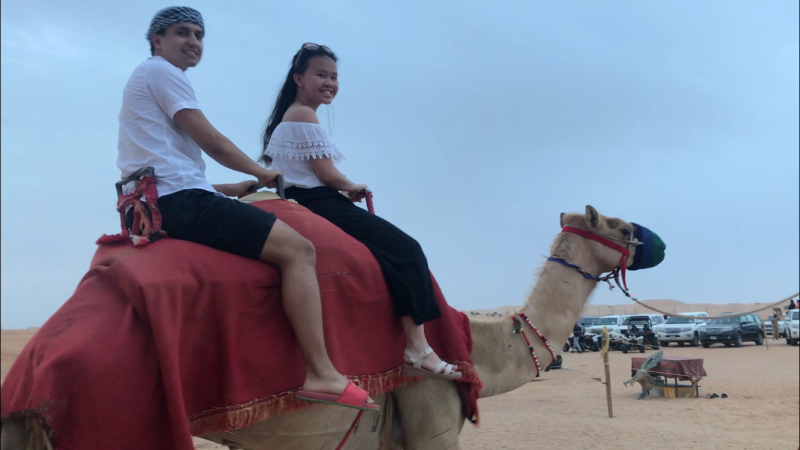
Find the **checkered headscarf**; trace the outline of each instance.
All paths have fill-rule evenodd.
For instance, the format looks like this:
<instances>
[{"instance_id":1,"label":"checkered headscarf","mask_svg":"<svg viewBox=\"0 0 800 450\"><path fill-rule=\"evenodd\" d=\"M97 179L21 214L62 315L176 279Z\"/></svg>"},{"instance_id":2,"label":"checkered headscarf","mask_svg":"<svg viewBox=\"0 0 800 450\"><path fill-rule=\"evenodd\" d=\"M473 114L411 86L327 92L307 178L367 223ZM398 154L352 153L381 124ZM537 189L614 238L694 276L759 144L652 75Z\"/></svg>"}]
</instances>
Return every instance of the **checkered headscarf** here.
<instances>
[{"instance_id":1,"label":"checkered headscarf","mask_svg":"<svg viewBox=\"0 0 800 450\"><path fill-rule=\"evenodd\" d=\"M151 36L164 30L173 24L183 22L194 24L201 27L205 32L202 15L196 10L189 7L169 7L161 10L154 16L145 39L150 40Z\"/></svg>"}]
</instances>

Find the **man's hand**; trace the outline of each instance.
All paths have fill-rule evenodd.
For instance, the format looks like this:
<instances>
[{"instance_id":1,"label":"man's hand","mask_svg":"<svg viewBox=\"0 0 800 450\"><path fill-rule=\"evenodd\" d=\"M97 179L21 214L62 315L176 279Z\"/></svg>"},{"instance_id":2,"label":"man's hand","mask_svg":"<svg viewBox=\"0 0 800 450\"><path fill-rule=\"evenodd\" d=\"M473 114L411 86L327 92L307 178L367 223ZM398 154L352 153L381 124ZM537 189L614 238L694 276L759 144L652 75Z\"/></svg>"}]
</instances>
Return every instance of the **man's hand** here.
<instances>
[{"instance_id":1,"label":"man's hand","mask_svg":"<svg viewBox=\"0 0 800 450\"><path fill-rule=\"evenodd\" d=\"M275 180L278 175L283 175L282 171L274 170L263 170L263 172L259 174L258 179L259 182L270 188L274 188L278 186Z\"/></svg>"}]
</instances>

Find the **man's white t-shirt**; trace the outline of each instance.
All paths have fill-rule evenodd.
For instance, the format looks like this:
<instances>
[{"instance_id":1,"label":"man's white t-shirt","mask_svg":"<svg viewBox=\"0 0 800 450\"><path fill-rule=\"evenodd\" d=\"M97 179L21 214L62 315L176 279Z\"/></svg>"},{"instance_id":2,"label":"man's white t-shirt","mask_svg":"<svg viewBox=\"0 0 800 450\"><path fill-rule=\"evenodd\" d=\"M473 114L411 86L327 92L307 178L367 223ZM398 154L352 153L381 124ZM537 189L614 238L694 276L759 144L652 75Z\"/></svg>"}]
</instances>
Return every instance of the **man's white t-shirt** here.
<instances>
[{"instance_id":1,"label":"man's white t-shirt","mask_svg":"<svg viewBox=\"0 0 800 450\"><path fill-rule=\"evenodd\" d=\"M184 72L160 56L154 56L146 60L135 69L123 91L122 107L119 116L118 166L123 179L142 167L151 166L155 168L156 186L159 197L188 189L199 189L216 192L204 176L205 168L201 149L193 140L172 118L177 112L184 109L199 109L193 89ZM125 194L133 190L133 182L124 187Z\"/></svg>"}]
</instances>

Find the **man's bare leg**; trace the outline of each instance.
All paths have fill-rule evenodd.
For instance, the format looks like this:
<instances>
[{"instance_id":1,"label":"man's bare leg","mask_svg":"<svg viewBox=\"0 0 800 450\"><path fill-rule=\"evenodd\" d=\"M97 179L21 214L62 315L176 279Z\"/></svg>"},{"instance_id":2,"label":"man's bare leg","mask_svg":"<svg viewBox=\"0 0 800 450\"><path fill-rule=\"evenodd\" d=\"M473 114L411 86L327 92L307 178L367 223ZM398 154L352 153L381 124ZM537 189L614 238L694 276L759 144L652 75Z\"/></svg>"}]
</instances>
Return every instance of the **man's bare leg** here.
<instances>
[{"instance_id":1,"label":"man's bare leg","mask_svg":"<svg viewBox=\"0 0 800 450\"><path fill-rule=\"evenodd\" d=\"M275 265L280 269L282 277L282 292L284 308L297 338L306 366L306 377L303 389L309 391L341 395L349 381L334 366L328 355L324 339L320 292L316 272L316 256L313 244L282 221L277 220L272 229L260 255L261 260Z\"/></svg>"}]
</instances>

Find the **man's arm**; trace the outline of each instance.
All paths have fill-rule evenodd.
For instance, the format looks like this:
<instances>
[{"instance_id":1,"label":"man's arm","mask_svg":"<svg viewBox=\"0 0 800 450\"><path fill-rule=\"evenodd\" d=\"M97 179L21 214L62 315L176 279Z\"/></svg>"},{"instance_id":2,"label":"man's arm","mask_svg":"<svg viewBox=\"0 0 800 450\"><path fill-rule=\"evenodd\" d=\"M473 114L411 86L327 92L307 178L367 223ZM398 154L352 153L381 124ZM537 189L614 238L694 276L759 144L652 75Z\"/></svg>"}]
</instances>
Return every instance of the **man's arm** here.
<instances>
[{"instance_id":1,"label":"man's arm","mask_svg":"<svg viewBox=\"0 0 800 450\"><path fill-rule=\"evenodd\" d=\"M260 166L237 147L227 138L215 129L199 109L183 109L175 113L173 120L186 131L193 140L213 159L222 165L230 169L253 176L260 182L270 186L280 171L268 170Z\"/></svg>"},{"instance_id":2,"label":"man's arm","mask_svg":"<svg viewBox=\"0 0 800 450\"><path fill-rule=\"evenodd\" d=\"M258 182L251 180L230 184L213 184L212 187L218 192L226 196L231 197L240 197L245 195L247 190Z\"/></svg>"}]
</instances>

